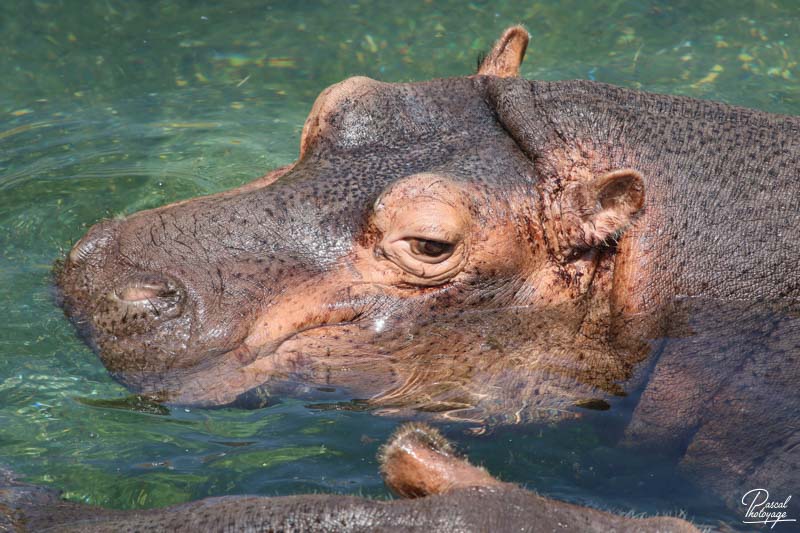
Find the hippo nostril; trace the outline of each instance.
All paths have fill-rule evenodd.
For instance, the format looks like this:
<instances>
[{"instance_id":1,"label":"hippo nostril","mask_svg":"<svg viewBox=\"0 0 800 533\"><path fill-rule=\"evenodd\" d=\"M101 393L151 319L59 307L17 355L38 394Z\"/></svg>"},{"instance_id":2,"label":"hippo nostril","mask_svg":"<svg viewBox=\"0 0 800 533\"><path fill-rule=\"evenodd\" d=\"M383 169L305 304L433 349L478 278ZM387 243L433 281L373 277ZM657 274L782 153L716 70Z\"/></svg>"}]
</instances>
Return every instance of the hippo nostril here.
<instances>
[{"instance_id":1,"label":"hippo nostril","mask_svg":"<svg viewBox=\"0 0 800 533\"><path fill-rule=\"evenodd\" d=\"M182 313L185 296L185 290L175 281L162 275L140 275L131 279L111 292L108 297L124 308L130 309L142 316L148 316L164 318L173 318L178 316Z\"/></svg>"},{"instance_id":2,"label":"hippo nostril","mask_svg":"<svg viewBox=\"0 0 800 533\"><path fill-rule=\"evenodd\" d=\"M177 291L164 284L136 284L138 285L127 286L116 294L122 300L132 302L146 301L160 298L165 299L170 299L177 296Z\"/></svg>"},{"instance_id":3,"label":"hippo nostril","mask_svg":"<svg viewBox=\"0 0 800 533\"><path fill-rule=\"evenodd\" d=\"M75 264L83 262L92 252L98 248L99 241L89 238L91 236L86 235L75 244L69 254L69 260Z\"/></svg>"},{"instance_id":4,"label":"hippo nostril","mask_svg":"<svg viewBox=\"0 0 800 533\"><path fill-rule=\"evenodd\" d=\"M102 248L112 241L113 235L112 227L117 224L113 221L104 221L93 226L73 247L68 256L69 260L72 264L78 264L83 262L98 250Z\"/></svg>"}]
</instances>

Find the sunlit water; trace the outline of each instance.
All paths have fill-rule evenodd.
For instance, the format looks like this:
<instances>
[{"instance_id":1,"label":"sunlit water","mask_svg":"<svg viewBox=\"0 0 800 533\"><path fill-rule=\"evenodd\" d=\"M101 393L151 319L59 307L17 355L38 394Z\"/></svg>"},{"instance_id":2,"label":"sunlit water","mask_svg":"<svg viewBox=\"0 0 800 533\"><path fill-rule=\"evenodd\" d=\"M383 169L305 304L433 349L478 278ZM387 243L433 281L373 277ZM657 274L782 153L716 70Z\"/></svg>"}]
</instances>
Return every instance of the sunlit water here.
<instances>
[{"instance_id":1,"label":"sunlit water","mask_svg":"<svg viewBox=\"0 0 800 533\"><path fill-rule=\"evenodd\" d=\"M794 0L743 2L736 1L436 2L288 2L238 1L226 8L219 2L38 1L0 2L0 461L32 481L63 489L68 498L118 508L154 507L212 495L250 493L269 495L320 491L386 496L375 458L376 449L399 422L362 412L310 409L295 400L254 411L125 408L100 401L126 397L126 391L110 379L94 354L80 341L53 301L50 274L54 261L97 220L239 185L295 158L303 120L319 90L350 75L362 74L390 82L470 74L477 58L508 25L521 22L533 33L523 76L542 79L588 78L648 90L716 99L780 113L800 114L800 10ZM624 412L597 413L603 432L588 423L503 429L485 437L471 437L454 425L443 428L475 460L503 478L567 500L623 511L673 513L682 510L700 521L735 520L714 501L674 474L668 461L614 449L616 431L625 419Z\"/></svg>"}]
</instances>

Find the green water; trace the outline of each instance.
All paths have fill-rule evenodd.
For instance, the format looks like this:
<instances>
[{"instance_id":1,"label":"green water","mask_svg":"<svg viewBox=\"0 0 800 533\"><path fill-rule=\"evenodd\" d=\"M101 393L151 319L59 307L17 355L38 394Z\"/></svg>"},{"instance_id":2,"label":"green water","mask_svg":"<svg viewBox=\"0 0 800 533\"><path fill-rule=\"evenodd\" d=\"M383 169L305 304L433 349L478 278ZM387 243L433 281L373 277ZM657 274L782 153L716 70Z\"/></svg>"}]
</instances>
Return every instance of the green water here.
<instances>
[{"instance_id":1,"label":"green water","mask_svg":"<svg viewBox=\"0 0 800 533\"><path fill-rule=\"evenodd\" d=\"M95 221L238 185L296 158L302 123L316 95L328 85L357 73L392 82L472 73L476 59L508 25L522 21L532 33L532 42L522 70L524 77L546 79L588 78L642 89L716 99L780 113L800 114L800 8L795 0L741 1L355 2L42 1L0 2L0 460L31 481L63 489L70 499L119 508L154 507L212 495L250 493L267 495L322 491L386 496L374 457L378 446L399 422L359 412L308 409L302 402L288 401L259 411L160 409L107 402L127 395L124 389L109 378L94 354L80 342L52 300L51 266ZM701 521L737 520L672 472L668 462L615 450L611 436L585 424L538 428L509 428L483 438L468 437L455 425L444 428L472 458L504 478L568 500L635 512L675 512L682 509ZM610 413L604 423L618 424L624 416Z\"/></svg>"}]
</instances>

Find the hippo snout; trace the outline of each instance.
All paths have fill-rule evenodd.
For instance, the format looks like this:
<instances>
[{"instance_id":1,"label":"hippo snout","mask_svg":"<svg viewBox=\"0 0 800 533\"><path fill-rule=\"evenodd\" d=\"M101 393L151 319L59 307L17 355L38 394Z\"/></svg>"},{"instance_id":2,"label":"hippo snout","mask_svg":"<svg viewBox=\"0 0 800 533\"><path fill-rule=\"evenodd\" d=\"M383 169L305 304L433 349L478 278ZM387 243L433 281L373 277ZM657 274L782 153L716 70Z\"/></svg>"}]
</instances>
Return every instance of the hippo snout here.
<instances>
[{"instance_id":1,"label":"hippo snout","mask_svg":"<svg viewBox=\"0 0 800 533\"><path fill-rule=\"evenodd\" d=\"M169 369L191 367L196 361L187 350L197 303L189 289L190 285L180 272L171 272L162 265L145 260L130 248L149 242L131 233L128 218L98 222L73 246L57 274L58 300L83 337L97 350L104 364L116 377L136 390L142 390L143 384L165 374Z\"/></svg>"}]
</instances>

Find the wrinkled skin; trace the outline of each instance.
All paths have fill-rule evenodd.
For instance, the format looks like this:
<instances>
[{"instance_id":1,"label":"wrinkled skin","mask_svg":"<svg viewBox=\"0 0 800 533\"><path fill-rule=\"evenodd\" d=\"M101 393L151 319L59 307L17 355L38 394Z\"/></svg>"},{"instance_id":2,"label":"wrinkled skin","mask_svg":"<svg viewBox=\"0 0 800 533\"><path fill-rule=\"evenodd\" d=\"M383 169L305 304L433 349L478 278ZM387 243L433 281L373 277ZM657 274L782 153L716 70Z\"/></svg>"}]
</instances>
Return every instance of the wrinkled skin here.
<instances>
[{"instance_id":1,"label":"wrinkled skin","mask_svg":"<svg viewBox=\"0 0 800 533\"><path fill-rule=\"evenodd\" d=\"M651 94L586 81L542 82L516 78L528 36L523 29L509 29L474 76L401 85L353 77L322 92L305 123L298 161L238 189L96 224L72 249L58 277L64 307L116 378L132 389L175 403L256 405L273 396L361 398L381 413L436 413L429 416L470 421L477 427L579 416L579 406L613 406L619 396L642 394L622 442L656 447L676 456L684 467L733 505L746 489L763 485L787 495L798 475L800 433L793 418L800 403L796 385L800 376L800 238L800 120L710 102Z\"/></svg>"},{"instance_id":2,"label":"wrinkled skin","mask_svg":"<svg viewBox=\"0 0 800 533\"><path fill-rule=\"evenodd\" d=\"M113 511L59 500L57 492L17 482L9 473L0 470L0 531L117 532L182 532L215 531L255 532L274 531L334 531L338 532L383 531L456 532L477 531L553 531L620 532L649 531L695 533L700 531L685 520L669 517L633 519L552 500L495 479L485 471L454 455L449 443L436 431L423 425L408 424L397 431L382 449L380 463L387 485L399 495L412 500L378 501L346 496L316 495L277 497L240 496L212 498L166 508L143 511Z\"/></svg>"}]
</instances>

